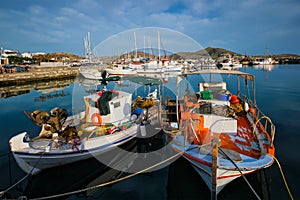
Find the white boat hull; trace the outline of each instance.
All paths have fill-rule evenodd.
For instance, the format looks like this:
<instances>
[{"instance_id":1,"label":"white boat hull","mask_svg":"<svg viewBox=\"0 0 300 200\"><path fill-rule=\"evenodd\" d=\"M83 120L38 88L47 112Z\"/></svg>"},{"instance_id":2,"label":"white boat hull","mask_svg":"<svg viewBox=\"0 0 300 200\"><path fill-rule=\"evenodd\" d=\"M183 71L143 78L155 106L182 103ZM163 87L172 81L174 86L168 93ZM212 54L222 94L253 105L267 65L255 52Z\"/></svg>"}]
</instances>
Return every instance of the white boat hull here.
<instances>
[{"instance_id":1,"label":"white boat hull","mask_svg":"<svg viewBox=\"0 0 300 200\"><path fill-rule=\"evenodd\" d=\"M173 149L178 152L184 152L183 157L191 163L193 167L199 174L207 185L212 192L212 156L207 154L202 154L198 151L198 147L196 150L187 151L183 146L177 144L173 144ZM216 192L218 193L229 183L239 177L242 176L238 169L228 160L218 157L218 164L217 173ZM255 159L241 154L242 161L236 163L240 169L243 175L248 174L263 168L269 167L273 162L273 158L269 155L264 155L259 159ZM192 149L196 147L188 147Z\"/></svg>"},{"instance_id":2,"label":"white boat hull","mask_svg":"<svg viewBox=\"0 0 300 200\"><path fill-rule=\"evenodd\" d=\"M88 68L81 68L80 67L79 72L83 78L93 80L97 80L102 79L102 77L101 73L98 69Z\"/></svg>"},{"instance_id":3,"label":"white boat hull","mask_svg":"<svg viewBox=\"0 0 300 200\"><path fill-rule=\"evenodd\" d=\"M11 148L15 159L20 168L27 173L35 174L45 169L68 164L93 157L101 156L108 153L109 155L109 151L114 149L120 145L125 143L132 139L137 135L138 131L138 125L135 125L130 128L126 130L113 134L105 136L93 138L86 140L82 140L80 145L77 146L77 148L72 148L72 144L70 144L69 148L65 150L57 150L53 149L49 151L48 147L49 145L36 149L30 148L28 143L19 144L27 133L25 132L13 137L10 141Z\"/></svg>"},{"instance_id":4,"label":"white boat hull","mask_svg":"<svg viewBox=\"0 0 300 200\"><path fill-rule=\"evenodd\" d=\"M106 69L107 73L110 75L118 75L116 76L125 75L135 75L138 73L134 70L128 69Z\"/></svg>"}]
</instances>

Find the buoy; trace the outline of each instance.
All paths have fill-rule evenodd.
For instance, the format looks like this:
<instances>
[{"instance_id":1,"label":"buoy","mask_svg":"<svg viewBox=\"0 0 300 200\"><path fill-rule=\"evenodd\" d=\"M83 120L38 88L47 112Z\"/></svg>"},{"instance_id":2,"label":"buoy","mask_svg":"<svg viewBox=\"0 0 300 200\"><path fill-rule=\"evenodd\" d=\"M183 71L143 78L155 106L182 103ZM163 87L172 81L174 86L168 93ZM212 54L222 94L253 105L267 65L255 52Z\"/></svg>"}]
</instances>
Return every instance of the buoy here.
<instances>
[{"instance_id":1,"label":"buoy","mask_svg":"<svg viewBox=\"0 0 300 200\"><path fill-rule=\"evenodd\" d=\"M250 107L249 110L254 116L255 114L255 109L252 107Z\"/></svg>"},{"instance_id":2,"label":"buoy","mask_svg":"<svg viewBox=\"0 0 300 200\"><path fill-rule=\"evenodd\" d=\"M101 125L102 123L102 119L100 114L98 113L94 113L91 118L93 124L96 125Z\"/></svg>"},{"instance_id":3,"label":"buoy","mask_svg":"<svg viewBox=\"0 0 300 200\"><path fill-rule=\"evenodd\" d=\"M230 101L234 104L238 104L239 102L239 100L237 96L236 95L232 95L230 99Z\"/></svg>"},{"instance_id":4,"label":"buoy","mask_svg":"<svg viewBox=\"0 0 300 200\"><path fill-rule=\"evenodd\" d=\"M99 98L100 96L101 98L103 91L99 91L98 94Z\"/></svg>"},{"instance_id":5,"label":"buoy","mask_svg":"<svg viewBox=\"0 0 300 200\"><path fill-rule=\"evenodd\" d=\"M244 109L247 113L249 110L249 105L246 101L244 104Z\"/></svg>"}]
</instances>

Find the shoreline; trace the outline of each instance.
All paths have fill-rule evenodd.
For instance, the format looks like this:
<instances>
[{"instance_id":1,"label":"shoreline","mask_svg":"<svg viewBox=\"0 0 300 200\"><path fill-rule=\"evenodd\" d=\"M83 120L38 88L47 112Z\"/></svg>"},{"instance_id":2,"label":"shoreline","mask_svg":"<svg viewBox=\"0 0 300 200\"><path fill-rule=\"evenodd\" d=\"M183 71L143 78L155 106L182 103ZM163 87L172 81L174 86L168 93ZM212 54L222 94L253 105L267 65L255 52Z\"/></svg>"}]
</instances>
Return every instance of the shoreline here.
<instances>
[{"instance_id":1,"label":"shoreline","mask_svg":"<svg viewBox=\"0 0 300 200\"><path fill-rule=\"evenodd\" d=\"M69 67L64 66L60 67L34 67L25 72L4 73L0 74L0 87L3 86L20 85L25 84L42 81L57 80L68 78L76 78L79 74L79 67Z\"/></svg>"}]
</instances>

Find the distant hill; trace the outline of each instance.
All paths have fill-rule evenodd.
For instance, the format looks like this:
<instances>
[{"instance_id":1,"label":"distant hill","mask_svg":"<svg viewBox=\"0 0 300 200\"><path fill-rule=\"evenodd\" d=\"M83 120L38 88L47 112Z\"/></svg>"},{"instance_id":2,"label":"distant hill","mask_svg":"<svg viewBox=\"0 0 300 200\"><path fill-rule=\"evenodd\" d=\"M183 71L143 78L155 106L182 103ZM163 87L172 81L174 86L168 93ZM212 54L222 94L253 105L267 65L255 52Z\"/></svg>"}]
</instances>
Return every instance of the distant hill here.
<instances>
[{"instance_id":1,"label":"distant hill","mask_svg":"<svg viewBox=\"0 0 300 200\"><path fill-rule=\"evenodd\" d=\"M241 54L228 50L222 48L218 48L209 47L205 48L205 52L206 50L207 52L212 58L216 58L221 56L225 54L235 55L237 56L241 56Z\"/></svg>"},{"instance_id":2,"label":"distant hill","mask_svg":"<svg viewBox=\"0 0 300 200\"><path fill-rule=\"evenodd\" d=\"M42 58L47 60L49 61L55 59L55 61L61 61L63 57L64 58L68 58L72 61L73 60L79 60L83 58L74 54L63 52L56 52L54 53L49 53L42 55L37 55L32 57L39 59Z\"/></svg>"},{"instance_id":3,"label":"distant hill","mask_svg":"<svg viewBox=\"0 0 300 200\"><path fill-rule=\"evenodd\" d=\"M299 58L300 56L296 54L272 54L269 56L273 57L282 58Z\"/></svg>"},{"instance_id":4,"label":"distant hill","mask_svg":"<svg viewBox=\"0 0 300 200\"><path fill-rule=\"evenodd\" d=\"M181 52L175 53L178 55L182 57L182 58L189 59L197 59L205 57L211 57L214 59L215 59L225 54L235 55L240 56L241 54L221 48L219 48L207 47L207 48L194 52Z\"/></svg>"}]
</instances>

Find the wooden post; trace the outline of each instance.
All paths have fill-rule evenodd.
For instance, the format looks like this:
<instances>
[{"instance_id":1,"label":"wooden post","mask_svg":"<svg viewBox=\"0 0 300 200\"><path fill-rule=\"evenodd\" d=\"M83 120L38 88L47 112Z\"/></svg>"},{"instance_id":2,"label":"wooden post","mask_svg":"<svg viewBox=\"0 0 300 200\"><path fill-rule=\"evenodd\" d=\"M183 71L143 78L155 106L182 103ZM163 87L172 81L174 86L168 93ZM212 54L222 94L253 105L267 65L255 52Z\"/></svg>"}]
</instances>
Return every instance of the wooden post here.
<instances>
[{"instance_id":1,"label":"wooden post","mask_svg":"<svg viewBox=\"0 0 300 200\"><path fill-rule=\"evenodd\" d=\"M219 138L215 137L212 141L212 175L211 173L212 179L212 183L211 196L211 200L217 200L217 175L218 157L218 152Z\"/></svg>"}]
</instances>

